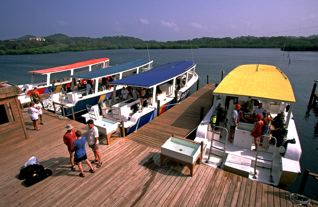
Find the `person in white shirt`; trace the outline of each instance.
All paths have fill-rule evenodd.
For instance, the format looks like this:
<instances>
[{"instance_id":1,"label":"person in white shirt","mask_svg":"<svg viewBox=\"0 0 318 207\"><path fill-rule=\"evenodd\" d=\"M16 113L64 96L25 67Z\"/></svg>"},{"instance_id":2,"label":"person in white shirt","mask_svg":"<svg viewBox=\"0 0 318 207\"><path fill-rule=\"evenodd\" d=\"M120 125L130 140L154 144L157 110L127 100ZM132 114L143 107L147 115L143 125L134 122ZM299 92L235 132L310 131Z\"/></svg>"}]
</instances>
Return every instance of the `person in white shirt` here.
<instances>
[{"instance_id":1,"label":"person in white shirt","mask_svg":"<svg viewBox=\"0 0 318 207\"><path fill-rule=\"evenodd\" d=\"M39 113L39 117L40 123L41 125L45 124L43 122L43 118L42 114L43 114L41 102L40 104L40 101L36 101L34 105L35 108L38 109Z\"/></svg>"},{"instance_id":2,"label":"person in white shirt","mask_svg":"<svg viewBox=\"0 0 318 207\"><path fill-rule=\"evenodd\" d=\"M258 106L254 111L253 113L256 118L257 113L258 114L261 116L261 120L262 119L264 115L266 112L266 111L263 107L263 105L260 101L258 105Z\"/></svg>"},{"instance_id":3,"label":"person in white shirt","mask_svg":"<svg viewBox=\"0 0 318 207\"><path fill-rule=\"evenodd\" d=\"M88 134L87 141L89 146L92 150L94 154L95 158L94 163L96 163L96 167L98 168L102 165L100 152L99 149L98 145L99 143L99 134L98 130L96 126L94 126L94 121L91 119L87 121L88 129Z\"/></svg>"},{"instance_id":4,"label":"person in white shirt","mask_svg":"<svg viewBox=\"0 0 318 207\"><path fill-rule=\"evenodd\" d=\"M234 136L237 125L238 127L239 121L239 110L241 109L241 105L239 104L235 104L235 108L232 112L231 117L229 120L230 128L228 140L231 144L232 143L234 139Z\"/></svg>"},{"instance_id":5,"label":"person in white shirt","mask_svg":"<svg viewBox=\"0 0 318 207\"><path fill-rule=\"evenodd\" d=\"M30 106L28 110L28 114L29 114L32 121L33 122L34 130L39 130L38 122L39 116L39 111L35 106L34 102L31 102Z\"/></svg>"},{"instance_id":6,"label":"person in white shirt","mask_svg":"<svg viewBox=\"0 0 318 207\"><path fill-rule=\"evenodd\" d=\"M124 101L125 100L128 98L129 92L125 86L121 91L121 97Z\"/></svg>"},{"instance_id":7,"label":"person in white shirt","mask_svg":"<svg viewBox=\"0 0 318 207\"><path fill-rule=\"evenodd\" d=\"M137 90L135 89L137 88L133 88L132 91L132 96L134 100L137 100L139 98L139 94Z\"/></svg>"}]
</instances>

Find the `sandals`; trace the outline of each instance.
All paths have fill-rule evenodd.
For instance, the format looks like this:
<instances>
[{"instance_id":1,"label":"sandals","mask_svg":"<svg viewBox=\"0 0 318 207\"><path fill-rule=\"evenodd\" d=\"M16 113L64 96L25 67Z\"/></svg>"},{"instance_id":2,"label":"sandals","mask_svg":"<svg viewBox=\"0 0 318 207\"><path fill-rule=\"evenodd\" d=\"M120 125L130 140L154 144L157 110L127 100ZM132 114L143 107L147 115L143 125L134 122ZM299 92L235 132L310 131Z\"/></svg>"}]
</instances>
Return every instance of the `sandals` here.
<instances>
[{"instance_id":1,"label":"sandals","mask_svg":"<svg viewBox=\"0 0 318 207\"><path fill-rule=\"evenodd\" d=\"M81 173L78 175L81 177L85 177L85 174Z\"/></svg>"},{"instance_id":2,"label":"sandals","mask_svg":"<svg viewBox=\"0 0 318 207\"><path fill-rule=\"evenodd\" d=\"M90 169L89 172L91 173L95 173L95 170L94 169Z\"/></svg>"},{"instance_id":3,"label":"sandals","mask_svg":"<svg viewBox=\"0 0 318 207\"><path fill-rule=\"evenodd\" d=\"M102 164L102 162L98 162L96 165L96 168L100 168Z\"/></svg>"},{"instance_id":4,"label":"sandals","mask_svg":"<svg viewBox=\"0 0 318 207\"><path fill-rule=\"evenodd\" d=\"M74 164L72 167L71 165L71 170L74 171L76 170Z\"/></svg>"}]
</instances>

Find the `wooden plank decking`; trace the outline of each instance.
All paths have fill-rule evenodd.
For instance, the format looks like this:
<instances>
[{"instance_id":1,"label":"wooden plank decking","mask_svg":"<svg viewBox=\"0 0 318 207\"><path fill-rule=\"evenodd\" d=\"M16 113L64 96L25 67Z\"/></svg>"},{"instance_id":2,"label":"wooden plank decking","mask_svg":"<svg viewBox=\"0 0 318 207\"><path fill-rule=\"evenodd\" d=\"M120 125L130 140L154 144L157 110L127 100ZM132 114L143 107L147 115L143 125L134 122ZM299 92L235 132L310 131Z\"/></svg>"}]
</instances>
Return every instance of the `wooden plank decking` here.
<instances>
[{"instance_id":1,"label":"wooden plank decking","mask_svg":"<svg viewBox=\"0 0 318 207\"><path fill-rule=\"evenodd\" d=\"M173 133L180 136L187 134L192 128L190 122L197 121L198 112L195 105L187 106L182 103L156 119L133 134L125 138L119 138L110 145L101 145L101 151L103 155L103 165L93 174L87 173L85 178L78 177L78 172L72 172L69 168L68 153L62 141L62 137L65 131L64 127L68 122L80 130L85 130L85 125L68 119L61 119L49 113L45 113L45 125L38 131L33 131L31 123L26 115L25 121L30 136L28 140L18 141L5 139L1 134L0 143L0 206L293 206L288 197L288 192L274 187L255 182L239 176L217 169L212 168L202 164L197 167L195 175L190 178L188 168L171 162L159 167L160 157L159 146ZM31 155L37 156L43 165L53 170L52 176L30 187L23 186L21 181L16 178L20 167ZM212 103L196 99L207 94L210 86L206 86L187 100L189 103L208 106ZM89 159L93 157L92 152L87 149ZM182 111L191 113L189 115L182 113Z\"/></svg>"}]
</instances>

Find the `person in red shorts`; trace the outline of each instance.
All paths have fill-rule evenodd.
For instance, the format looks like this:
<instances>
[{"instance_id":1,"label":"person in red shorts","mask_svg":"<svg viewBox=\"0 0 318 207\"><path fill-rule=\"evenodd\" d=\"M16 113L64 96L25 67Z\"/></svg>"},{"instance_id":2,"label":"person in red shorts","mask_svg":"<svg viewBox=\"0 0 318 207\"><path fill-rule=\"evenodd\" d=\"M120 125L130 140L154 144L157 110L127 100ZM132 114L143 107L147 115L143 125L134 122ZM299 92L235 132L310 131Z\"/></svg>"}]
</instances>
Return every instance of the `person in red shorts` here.
<instances>
[{"instance_id":1,"label":"person in red shorts","mask_svg":"<svg viewBox=\"0 0 318 207\"><path fill-rule=\"evenodd\" d=\"M260 114L256 114L256 120L258 121L256 121L253 129L251 133L252 137L253 135L254 140L255 150L257 150L257 145L258 145L257 141L258 137L260 137L262 134L264 123L262 119L262 116Z\"/></svg>"},{"instance_id":2,"label":"person in red shorts","mask_svg":"<svg viewBox=\"0 0 318 207\"><path fill-rule=\"evenodd\" d=\"M70 158L71 170L75 171L74 156L74 142L76 138L75 130L71 124L67 124L65 128L66 128L67 132L64 134L63 139L64 142L67 147L69 154Z\"/></svg>"}]
</instances>

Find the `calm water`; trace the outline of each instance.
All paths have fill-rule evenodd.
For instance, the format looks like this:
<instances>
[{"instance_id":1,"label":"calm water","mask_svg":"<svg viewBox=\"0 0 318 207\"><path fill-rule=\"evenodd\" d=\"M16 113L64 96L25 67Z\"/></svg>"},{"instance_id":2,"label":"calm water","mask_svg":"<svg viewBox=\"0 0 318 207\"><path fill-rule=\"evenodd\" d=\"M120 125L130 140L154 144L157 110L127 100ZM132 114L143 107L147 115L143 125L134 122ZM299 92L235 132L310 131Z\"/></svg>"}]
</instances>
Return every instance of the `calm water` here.
<instances>
[{"instance_id":1,"label":"calm water","mask_svg":"<svg viewBox=\"0 0 318 207\"><path fill-rule=\"evenodd\" d=\"M194 50L149 50L149 56L154 60L156 65L179 60L194 60L197 64L197 71L201 77L200 85L205 84L207 75L209 75L210 82L219 82L223 70L225 74L240 64L254 63L271 64L280 67L288 76L293 86L297 102L293 107L294 114L303 152L301 162L302 169L308 169L314 172L318 173L318 134L314 132L314 127L318 119L318 112L314 113L312 110L306 117L306 108L313 84L313 80L318 79L318 53L312 52L282 52L277 49L196 49ZM32 55L8 56L0 56L0 80L6 80L12 83L19 84L27 83L31 82L31 76L26 72L30 70L62 65L93 58L107 57L110 58L110 64L114 65L141 58L148 58L148 52L145 50L134 50L114 50L100 51L78 52L67 52L56 54ZM318 199L318 183L310 178L306 186L305 194L313 198ZM300 179L298 179L296 183L288 189L297 193Z\"/></svg>"}]
</instances>

